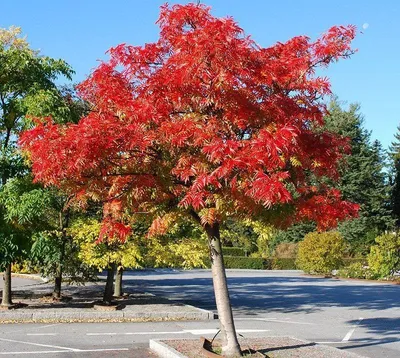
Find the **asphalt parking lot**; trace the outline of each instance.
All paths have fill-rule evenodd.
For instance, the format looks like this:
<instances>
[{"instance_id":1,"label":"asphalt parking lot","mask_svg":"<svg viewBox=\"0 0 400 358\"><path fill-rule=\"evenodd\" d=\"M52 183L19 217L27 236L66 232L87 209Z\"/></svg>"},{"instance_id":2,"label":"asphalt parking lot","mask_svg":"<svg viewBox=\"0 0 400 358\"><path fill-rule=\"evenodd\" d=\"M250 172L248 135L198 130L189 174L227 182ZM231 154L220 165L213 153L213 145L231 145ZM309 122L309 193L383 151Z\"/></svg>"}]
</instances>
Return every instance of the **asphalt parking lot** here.
<instances>
[{"instance_id":1,"label":"asphalt parking lot","mask_svg":"<svg viewBox=\"0 0 400 358\"><path fill-rule=\"evenodd\" d=\"M258 271L228 270L228 279L233 309L237 328L240 334L246 337L255 336L290 336L332 346L368 357L381 357L398 358L400 354L400 309L399 304L400 286L396 285L368 282L308 277L297 271ZM0 355L17 356L42 355L47 357L84 356L114 356L153 357L148 350L148 341L152 338L191 338L203 335L210 337L214 336L218 329L218 321L132 323L82 323L48 325L44 324L8 324L0 326ZM207 270L148 270L125 272L124 284L131 289L144 291L206 309L216 311L212 287L211 273Z\"/></svg>"},{"instance_id":2,"label":"asphalt parking lot","mask_svg":"<svg viewBox=\"0 0 400 358\"><path fill-rule=\"evenodd\" d=\"M233 311L237 322L251 321L255 327L259 321L264 329L269 329L271 335L286 335L330 345L369 357L387 357L396 358L400 357L400 285L353 280L343 280L309 277L298 271L282 271L228 270L227 274ZM191 305L215 311L215 305L210 271L204 270L192 270L188 271L176 270L151 270L142 272L128 272L125 277L126 284Z\"/></svg>"}]
</instances>

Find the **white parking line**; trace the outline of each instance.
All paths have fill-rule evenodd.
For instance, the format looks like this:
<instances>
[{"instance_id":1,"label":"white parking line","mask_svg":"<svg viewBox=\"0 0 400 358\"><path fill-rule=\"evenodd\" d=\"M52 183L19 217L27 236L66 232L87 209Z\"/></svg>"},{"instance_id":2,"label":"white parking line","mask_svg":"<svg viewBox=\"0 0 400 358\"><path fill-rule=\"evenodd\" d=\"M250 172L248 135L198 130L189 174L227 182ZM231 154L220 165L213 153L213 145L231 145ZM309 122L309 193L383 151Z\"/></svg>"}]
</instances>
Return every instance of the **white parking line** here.
<instances>
[{"instance_id":1,"label":"white parking line","mask_svg":"<svg viewBox=\"0 0 400 358\"><path fill-rule=\"evenodd\" d=\"M14 343L18 343L36 346L54 348L64 350L75 351L79 351L79 349L77 349L66 347L51 345L41 344L30 342L15 340L10 339L0 338L0 341L10 342Z\"/></svg>"},{"instance_id":2,"label":"white parking line","mask_svg":"<svg viewBox=\"0 0 400 358\"><path fill-rule=\"evenodd\" d=\"M59 334L56 333L27 333L27 336L55 336Z\"/></svg>"},{"instance_id":3,"label":"white parking line","mask_svg":"<svg viewBox=\"0 0 400 358\"><path fill-rule=\"evenodd\" d=\"M342 342L348 342L355 331L357 327L361 322L363 319L364 318L359 318L359 321L353 326L355 327L351 329L342 340Z\"/></svg>"},{"instance_id":4,"label":"white parking line","mask_svg":"<svg viewBox=\"0 0 400 358\"><path fill-rule=\"evenodd\" d=\"M265 319L271 320L275 320L278 318L254 318L241 317L233 319L236 321L254 321L267 320Z\"/></svg>"},{"instance_id":5,"label":"white parking line","mask_svg":"<svg viewBox=\"0 0 400 358\"><path fill-rule=\"evenodd\" d=\"M153 335L176 334L190 334L195 335L216 334L220 329L195 329L193 330L169 331L161 331L159 332L155 331L145 332L114 332L100 333L102 332L94 333L86 333L87 336L103 336L126 335ZM271 330L259 329L238 329L236 333L249 333L266 332Z\"/></svg>"},{"instance_id":6,"label":"white parking line","mask_svg":"<svg viewBox=\"0 0 400 358\"><path fill-rule=\"evenodd\" d=\"M54 323L56 324L51 324L38 327L39 329L51 327L63 324L61 323Z\"/></svg>"},{"instance_id":7,"label":"white parking line","mask_svg":"<svg viewBox=\"0 0 400 358\"><path fill-rule=\"evenodd\" d=\"M314 343L319 344L350 344L353 342L343 341L317 341ZM366 343L371 342L367 339L363 340L357 340L356 343Z\"/></svg>"},{"instance_id":8,"label":"white parking line","mask_svg":"<svg viewBox=\"0 0 400 358\"><path fill-rule=\"evenodd\" d=\"M51 324L37 327L33 328L34 330L39 329L51 327L63 324L61 323L54 323L56 324ZM26 330L26 328L22 328L24 329L20 329L12 331L3 332L1 333L8 334L12 334L21 332L25 332Z\"/></svg>"},{"instance_id":9,"label":"white parking line","mask_svg":"<svg viewBox=\"0 0 400 358\"><path fill-rule=\"evenodd\" d=\"M121 332L101 333L86 333L87 336L96 336L111 335L109 336L118 335L153 335L175 334L179 334L186 333L183 331L169 331L157 332L153 331L155 332Z\"/></svg>"},{"instance_id":10,"label":"white parking line","mask_svg":"<svg viewBox=\"0 0 400 358\"><path fill-rule=\"evenodd\" d=\"M190 333L194 335L217 334L216 333L220 330L218 329L199 329L195 330L184 330L184 332ZM266 332L271 330L257 329L237 329L236 332L239 333L249 333Z\"/></svg>"},{"instance_id":11,"label":"white parking line","mask_svg":"<svg viewBox=\"0 0 400 358\"><path fill-rule=\"evenodd\" d=\"M273 322L282 323L293 324L308 325L315 325L315 323L306 322L302 321L281 320L275 318L237 318L234 320L238 321L236 320L259 321Z\"/></svg>"},{"instance_id":12,"label":"white parking line","mask_svg":"<svg viewBox=\"0 0 400 358\"><path fill-rule=\"evenodd\" d=\"M285 323L290 324L310 325L315 325L315 323L304 322L300 321L292 321L286 320L268 319L264 319L264 321L271 322Z\"/></svg>"},{"instance_id":13,"label":"white parking line","mask_svg":"<svg viewBox=\"0 0 400 358\"><path fill-rule=\"evenodd\" d=\"M41 354L62 353L71 353L71 351L69 350L59 350L55 351L30 351L10 352L0 352L0 355L15 355L20 354L18 355L27 354L29 355L34 354ZM74 350L74 353L96 352L115 351L127 351L130 349L126 348L116 348L114 349L95 349L79 350L81 349Z\"/></svg>"},{"instance_id":14,"label":"white parking line","mask_svg":"<svg viewBox=\"0 0 400 358\"><path fill-rule=\"evenodd\" d=\"M38 354L59 353L63 353L72 352L76 353L89 352L93 352L116 351L128 351L130 348L122 348L88 349L84 349L72 348L60 346L41 344L30 342L15 340L0 338L0 341L25 344L30 345L42 347L46 347L59 349L59 351L43 351L37 352L39 351L27 352L24 351L20 352L0 352L0 355L21 354Z\"/></svg>"},{"instance_id":15,"label":"white parking line","mask_svg":"<svg viewBox=\"0 0 400 358\"><path fill-rule=\"evenodd\" d=\"M15 355L30 354L28 355L35 354L43 354L60 353L71 353L71 351L66 351L57 350L53 351L32 351L8 352L0 352L0 355Z\"/></svg>"}]
</instances>

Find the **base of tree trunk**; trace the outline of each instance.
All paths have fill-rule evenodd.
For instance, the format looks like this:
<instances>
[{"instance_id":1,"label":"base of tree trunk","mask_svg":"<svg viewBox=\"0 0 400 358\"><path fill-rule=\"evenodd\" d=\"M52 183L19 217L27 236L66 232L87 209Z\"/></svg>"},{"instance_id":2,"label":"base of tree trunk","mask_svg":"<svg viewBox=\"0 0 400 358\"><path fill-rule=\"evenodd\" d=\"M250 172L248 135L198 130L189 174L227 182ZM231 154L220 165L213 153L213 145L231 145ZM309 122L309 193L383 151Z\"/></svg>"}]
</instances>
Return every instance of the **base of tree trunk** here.
<instances>
[{"instance_id":1,"label":"base of tree trunk","mask_svg":"<svg viewBox=\"0 0 400 358\"><path fill-rule=\"evenodd\" d=\"M113 294L114 290L113 290L115 266L115 264L113 264L108 267L107 272L107 276L105 288L104 290L103 301L106 304L111 304L113 298Z\"/></svg>"},{"instance_id":2,"label":"base of tree trunk","mask_svg":"<svg viewBox=\"0 0 400 358\"><path fill-rule=\"evenodd\" d=\"M53 293L46 299L48 300L50 299L55 302L70 302L73 298L71 296L67 296L61 295L59 297ZM44 300L46 300L45 298Z\"/></svg>"},{"instance_id":3,"label":"base of tree trunk","mask_svg":"<svg viewBox=\"0 0 400 358\"><path fill-rule=\"evenodd\" d=\"M0 304L0 310L11 310L16 308L14 304L6 305Z\"/></svg>"},{"instance_id":4,"label":"base of tree trunk","mask_svg":"<svg viewBox=\"0 0 400 358\"><path fill-rule=\"evenodd\" d=\"M62 300L60 299L62 298L61 289L62 278L61 276L57 276L56 278L55 276L55 280L54 289L52 295L54 299Z\"/></svg>"},{"instance_id":5,"label":"base of tree trunk","mask_svg":"<svg viewBox=\"0 0 400 358\"><path fill-rule=\"evenodd\" d=\"M18 303L15 304L13 303L8 305L4 304L0 304L0 311L5 310L12 310L25 307L29 305L26 304Z\"/></svg>"},{"instance_id":6,"label":"base of tree trunk","mask_svg":"<svg viewBox=\"0 0 400 358\"><path fill-rule=\"evenodd\" d=\"M215 224L212 226L206 225L205 229L208 237L209 243L212 273L214 292L223 343L222 350L222 354L226 357L241 357L241 349L237 338L228 289L221 242L220 237L219 224Z\"/></svg>"},{"instance_id":7,"label":"base of tree trunk","mask_svg":"<svg viewBox=\"0 0 400 358\"><path fill-rule=\"evenodd\" d=\"M99 301L94 303L93 308L100 311L114 311L123 309L125 307L124 305L113 302L107 302Z\"/></svg>"},{"instance_id":8,"label":"base of tree trunk","mask_svg":"<svg viewBox=\"0 0 400 358\"><path fill-rule=\"evenodd\" d=\"M2 296L1 307L8 307L13 306L12 297L11 284L11 280L12 274L11 276L12 268L12 264L10 263L6 265L5 270L3 274L3 285Z\"/></svg>"}]
</instances>

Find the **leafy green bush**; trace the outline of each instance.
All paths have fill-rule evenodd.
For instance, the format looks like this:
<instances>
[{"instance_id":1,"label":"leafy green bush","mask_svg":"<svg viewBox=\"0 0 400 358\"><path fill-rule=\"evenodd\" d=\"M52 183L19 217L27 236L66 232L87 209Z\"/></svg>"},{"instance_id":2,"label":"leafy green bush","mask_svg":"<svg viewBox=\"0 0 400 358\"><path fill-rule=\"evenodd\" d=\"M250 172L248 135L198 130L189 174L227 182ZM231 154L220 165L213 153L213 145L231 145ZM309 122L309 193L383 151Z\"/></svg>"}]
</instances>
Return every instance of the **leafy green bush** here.
<instances>
[{"instance_id":1,"label":"leafy green bush","mask_svg":"<svg viewBox=\"0 0 400 358\"><path fill-rule=\"evenodd\" d=\"M69 238L65 238L65 243L62 242L62 233L56 230L54 231L44 231L38 232L33 235L33 244L30 253L30 264L37 268L39 272L43 277L47 277L53 279L57 274L58 263L61 262L62 264L63 275L67 282L72 283L84 283L91 280L95 280L97 277L98 270L84 263L79 256L79 245Z\"/></svg>"},{"instance_id":2,"label":"leafy green bush","mask_svg":"<svg viewBox=\"0 0 400 358\"><path fill-rule=\"evenodd\" d=\"M246 256L247 252L244 248L238 247L223 247L222 249L224 257L225 256Z\"/></svg>"},{"instance_id":3,"label":"leafy green bush","mask_svg":"<svg viewBox=\"0 0 400 358\"><path fill-rule=\"evenodd\" d=\"M13 263L12 266L12 273L29 274L36 274L40 272L40 271L39 267L33 265L31 261L27 260L22 260L24 261Z\"/></svg>"},{"instance_id":4,"label":"leafy green bush","mask_svg":"<svg viewBox=\"0 0 400 358\"><path fill-rule=\"evenodd\" d=\"M295 258L280 258L276 257L271 260L271 268L275 270L293 270L297 269L296 260Z\"/></svg>"},{"instance_id":5,"label":"leafy green bush","mask_svg":"<svg viewBox=\"0 0 400 358\"><path fill-rule=\"evenodd\" d=\"M392 276L395 272L400 271L400 236L397 234L391 233L393 234L385 234L380 236L375 239L377 245L373 245L370 250L368 257L368 263L371 271L376 278L386 278Z\"/></svg>"},{"instance_id":6,"label":"leafy green bush","mask_svg":"<svg viewBox=\"0 0 400 358\"><path fill-rule=\"evenodd\" d=\"M359 262L354 262L347 266L342 268L338 271L337 276L345 278L351 278L368 279L372 278L372 276L371 272L367 266L363 265L363 263Z\"/></svg>"},{"instance_id":7,"label":"leafy green bush","mask_svg":"<svg viewBox=\"0 0 400 358\"><path fill-rule=\"evenodd\" d=\"M314 232L307 234L302 242L299 243L299 248L296 263L298 267L308 273L323 274L331 274L332 270L340 267L343 263L342 259L345 249L345 243L341 235L337 232L330 231L332 232L321 232L323 233Z\"/></svg>"},{"instance_id":8,"label":"leafy green bush","mask_svg":"<svg viewBox=\"0 0 400 358\"><path fill-rule=\"evenodd\" d=\"M355 264L359 263L365 266L367 265L367 258L349 258L347 257L342 259L343 263L342 267L344 268L349 266Z\"/></svg>"}]
</instances>

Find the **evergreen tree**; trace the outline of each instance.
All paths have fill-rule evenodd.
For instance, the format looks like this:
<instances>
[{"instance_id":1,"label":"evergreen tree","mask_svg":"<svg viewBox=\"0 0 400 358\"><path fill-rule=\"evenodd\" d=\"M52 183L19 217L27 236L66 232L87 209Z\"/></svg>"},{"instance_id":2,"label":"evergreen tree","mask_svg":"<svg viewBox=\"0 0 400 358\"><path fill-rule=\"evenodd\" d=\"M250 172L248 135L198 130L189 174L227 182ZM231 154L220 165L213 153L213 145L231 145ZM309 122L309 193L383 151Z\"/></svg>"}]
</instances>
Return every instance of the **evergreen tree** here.
<instances>
[{"instance_id":1,"label":"evergreen tree","mask_svg":"<svg viewBox=\"0 0 400 358\"><path fill-rule=\"evenodd\" d=\"M391 164L390 173L390 181L392 186L391 195L391 207L393 214L394 219L396 223L396 227L400 227L400 124L397 128L397 132L395 135L395 140L391 144L389 148L390 160Z\"/></svg>"},{"instance_id":2,"label":"evergreen tree","mask_svg":"<svg viewBox=\"0 0 400 358\"><path fill-rule=\"evenodd\" d=\"M363 126L363 117L359 114L360 107L356 104L351 104L347 110L342 109L338 101L333 101L330 106L328 115L325 119L327 128L333 132L349 138L351 147L351 151L341 169L341 180L336 184L342 192L344 199L360 204L360 210L358 218L340 223L339 230L343 236L350 244L351 253L366 253L377 235L394 226L390 206L390 187L387 175L384 171L386 156L379 141L371 142L371 135Z\"/></svg>"},{"instance_id":3,"label":"evergreen tree","mask_svg":"<svg viewBox=\"0 0 400 358\"><path fill-rule=\"evenodd\" d=\"M339 224L338 229L350 245L350 250L352 254L358 253L367 254L370 245L374 243L374 238L384 231L392 227L394 223L391 215L390 194L391 187L388 176L384 171L386 156L379 141L371 142L371 135L363 126L363 118L358 104L351 104L347 110L343 109L336 99L329 105L329 115L325 116L325 128L334 133L349 138L351 149L340 169L340 178L338 182L330 180L327 185L337 187L342 191L343 199L360 204L359 218L345 221ZM297 242L303 239L308 232L315 230L315 224L311 223L295 224L286 230L278 232L274 240L276 243L283 242ZM397 189L397 217L400 217L400 184L394 187L393 194ZM396 147L398 158L397 164L400 171L400 133ZM392 204L393 209L395 204Z\"/></svg>"}]
</instances>

